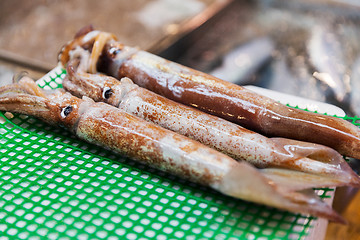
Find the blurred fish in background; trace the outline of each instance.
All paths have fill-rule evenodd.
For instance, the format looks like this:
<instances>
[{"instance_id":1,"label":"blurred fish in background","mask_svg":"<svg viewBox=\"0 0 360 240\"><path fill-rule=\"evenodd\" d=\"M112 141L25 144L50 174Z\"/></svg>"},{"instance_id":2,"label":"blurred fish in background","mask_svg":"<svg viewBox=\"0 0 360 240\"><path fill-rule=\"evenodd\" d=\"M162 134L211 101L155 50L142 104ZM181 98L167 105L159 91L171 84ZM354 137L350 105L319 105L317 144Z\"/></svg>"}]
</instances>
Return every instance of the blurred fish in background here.
<instances>
[{"instance_id":1,"label":"blurred fish in background","mask_svg":"<svg viewBox=\"0 0 360 240\"><path fill-rule=\"evenodd\" d=\"M314 19L307 18L300 14L295 12L284 11L280 9L274 9L271 11L267 11L268 7L262 8L261 13L257 19L258 24L266 28L269 35L276 45L276 50L272 62L267 66L265 71L258 73L258 80L255 85L265 88L318 101L325 101L323 90L316 80L312 75L313 69L308 61L307 44L309 37L309 33L308 29L314 24Z\"/></svg>"},{"instance_id":2,"label":"blurred fish in background","mask_svg":"<svg viewBox=\"0 0 360 240\"><path fill-rule=\"evenodd\" d=\"M352 68L351 79L351 89L352 89L350 97L351 101L351 108L355 115L359 117L360 117L360 55L355 62Z\"/></svg>"},{"instance_id":3,"label":"blurred fish in background","mask_svg":"<svg viewBox=\"0 0 360 240\"><path fill-rule=\"evenodd\" d=\"M261 38L258 38L236 48L223 57L221 65L209 72L212 75L221 79L234 83L242 85L251 83L253 81L251 79L254 73L255 73L271 59L274 49L274 45L272 41L269 37L265 37Z\"/></svg>"},{"instance_id":4,"label":"blurred fish in background","mask_svg":"<svg viewBox=\"0 0 360 240\"><path fill-rule=\"evenodd\" d=\"M242 85L249 84L319 101L331 103L343 109L348 116L360 115L360 1L350 0L321 0L317 1L303 0L265 0L251 1L239 0L234 2L217 20L212 26L210 30L197 34L197 38L192 39L193 43L179 58L174 60L188 66L211 74L228 81Z\"/></svg>"},{"instance_id":5,"label":"blurred fish in background","mask_svg":"<svg viewBox=\"0 0 360 240\"><path fill-rule=\"evenodd\" d=\"M316 25L311 31L311 35L308 46L309 60L314 67L315 71L313 75L315 78L319 80L330 90L328 94L325 93L327 101L340 106L344 109L349 110L350 84L350 79L347 68L344 53L342 49L341 44L334 32L330 30L331 26L321 25Z\"/></svg>"}]
</instances>

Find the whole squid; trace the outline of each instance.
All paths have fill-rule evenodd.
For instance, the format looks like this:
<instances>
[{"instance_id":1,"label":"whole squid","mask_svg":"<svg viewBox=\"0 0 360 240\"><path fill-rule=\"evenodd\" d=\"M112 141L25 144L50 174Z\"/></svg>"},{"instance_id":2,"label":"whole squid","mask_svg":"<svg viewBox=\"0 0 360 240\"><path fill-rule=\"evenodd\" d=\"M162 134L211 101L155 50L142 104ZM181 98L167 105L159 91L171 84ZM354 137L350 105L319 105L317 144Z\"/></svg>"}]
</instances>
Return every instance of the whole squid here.
<instances>
[{"instance_id":1,"label":"whole squid","mask_svg":"<svg viewBox=\"0 0 360 240\"><path fill-rule=\"evenodd\" d=\"M128 78L124 78L120 81L112 77L100 74L89 74L89 52L78 47L70 53L71 57L67 66L67 75L62 83L65 90L78 97L89 97L97 102L105 102L121 109L126 112L196 140L206 145L216 149L238 160L245 160L258 167L278 167L297 170L318 175L316 179L317 183L323 182L323 186L346 185L360 186L359 178L348 165L339 153L328 147L316 144L281 138L268 138L218 117L210 115L193 108L175 102L136 85Z\"/></svg>"},{"instance_id":2,"label":"whole squid","mask_svg":"<svg viewBox=\"0 0 360 240\"><path fill-rule=\"evenodd\" d=\"M106 103L97 103L86 97L82 99L75 97L69 93L59 90L51 94L43 92L30 78L22 78L18 83L0 88L0 110L32 115L50 124L62 126L71 131L79 138L133 158L133 159L167 172L213 188L224 194L241 199L295 212L310 214L339 222L344 222L343 218L334 211L328 205L312 194L308 194L301 190L317 185L309 184L301 172L294 172L293 178L283 178L280 172L292 170L272 169L257 170L246 162L238 162L224 154L203 145L198 142L127 113ZM303 182L300 187L299 181Z\"/></svg>"},{"instance_id":3,"label":"whole squid","mask_svg":"<svg viewBox=\"0 0 360 240\"><path fill-rule=\"evenodd\" d=\"M328 146L349 157L360 158L360 130L349 122L334 117L322 115L288 107L268 98L255 93L240 86L224 81L212 76L166 60L150 53L119 43L112 34L88 29L77 34L76 38L64 47L59 57L62 64L66 65L69 60L69 52L78 46L91 51L90 66L90 74L99 71L111 75L117 78L128 77L136 84L168 98L211 114L218 116L265 135L281 137L316 143Z\"/></svg>"}]
</instances>

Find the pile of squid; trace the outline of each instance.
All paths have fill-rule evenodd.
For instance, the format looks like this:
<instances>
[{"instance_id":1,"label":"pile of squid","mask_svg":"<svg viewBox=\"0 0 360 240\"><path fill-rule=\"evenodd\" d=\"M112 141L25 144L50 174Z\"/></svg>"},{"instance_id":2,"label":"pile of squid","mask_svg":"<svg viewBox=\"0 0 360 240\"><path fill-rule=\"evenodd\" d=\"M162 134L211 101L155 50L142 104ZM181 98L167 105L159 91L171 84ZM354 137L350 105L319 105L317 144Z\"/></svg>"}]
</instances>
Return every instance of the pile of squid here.
<instances>
[{"instance_id":1,"label":"pile of squid","mask_svg":"<svg viewBox=\"0 0 360 240\"><path fill-rule=\"evenodd\" d=\"M226 195L245 200L298 213L308 214L344 224L344 219L314 193L313 188L347 186L360 187L360 180L341 155L360 158L360 130L342 119L325 116L290 108L238 86L172 62L138 49L126 46L118 42L114 35L85 28L76 35L74 40L66 44L59 56L59 60L67 70L67 75L63 81L63 89L46 92L38 87L33 80L25 77L10 85L0 88L0 110L20 113L34 116L50 124L62 126L73 132L77 137L91 143L107 148L164 171L210 187Z\"/></svg>"}]
</instances>

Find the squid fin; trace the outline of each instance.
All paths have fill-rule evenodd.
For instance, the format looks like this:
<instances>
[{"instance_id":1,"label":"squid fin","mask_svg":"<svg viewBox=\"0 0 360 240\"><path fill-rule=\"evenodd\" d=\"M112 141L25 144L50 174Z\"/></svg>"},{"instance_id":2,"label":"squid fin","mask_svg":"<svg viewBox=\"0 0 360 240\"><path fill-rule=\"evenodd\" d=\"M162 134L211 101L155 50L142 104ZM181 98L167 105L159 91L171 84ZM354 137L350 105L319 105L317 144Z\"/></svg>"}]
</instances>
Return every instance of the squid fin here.
<instances>
[{"instance_id":1,"label":"squid fin","mask_svg":"<svg viewBox=\"0 0 360 240\"><path fill-rule=\"evenodd\" d=\"M304 214L309 214L317 217L321 217L335 222L346 223L345 219L337 213L327 204L314 194L309 194L302 191L294 191L295 188L278 181L272 181L271 177L268 178L266 172L262 172L252 167L247 162L241 162L235 166L225 175L220 183L214 187L224 194L245 200L254 202L281 209Z\"/></svg>"}]
</instances>

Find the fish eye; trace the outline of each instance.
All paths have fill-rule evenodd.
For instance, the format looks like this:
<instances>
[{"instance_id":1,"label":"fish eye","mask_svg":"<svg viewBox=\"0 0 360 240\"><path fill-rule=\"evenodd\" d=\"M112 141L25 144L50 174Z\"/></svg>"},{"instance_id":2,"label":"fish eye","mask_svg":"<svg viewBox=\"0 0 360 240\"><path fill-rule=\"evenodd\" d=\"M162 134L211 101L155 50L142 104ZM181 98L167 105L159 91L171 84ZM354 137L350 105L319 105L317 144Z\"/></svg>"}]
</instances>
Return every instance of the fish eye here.
<instances>
[{"instance_id":1,"label":"fish eye","mask_svg":"<svg viewBox=\"0 0 360 240\"><path fill-rule=\"evenodd\" d=\"M111 94L112 96L113 90L112 89L108 87L104 87L103 93L102 96L105 100L106 99L110 98Z\"/></svg>"},{"instance_id":2,"label":"fish eye","mask_svg":"<svg viewBox=\"0 0 360 240\"><path fill-rule=\"evenodd\" d=\"M61 112L61 117L64 118L65 118L72 112L73 108L73 107L69 105L69 106L64 107Z\"/></svg>"}]
</instances>

